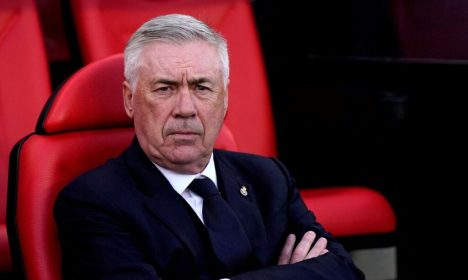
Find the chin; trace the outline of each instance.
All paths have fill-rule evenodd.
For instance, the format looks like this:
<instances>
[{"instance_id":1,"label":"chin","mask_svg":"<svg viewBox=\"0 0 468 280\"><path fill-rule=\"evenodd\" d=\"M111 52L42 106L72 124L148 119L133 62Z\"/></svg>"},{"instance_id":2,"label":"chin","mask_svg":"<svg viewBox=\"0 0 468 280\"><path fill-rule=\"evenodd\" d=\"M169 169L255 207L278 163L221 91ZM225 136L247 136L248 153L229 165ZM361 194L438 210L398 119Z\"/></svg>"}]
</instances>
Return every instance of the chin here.
<instances>
[{"instance_id":1,"label":"chin","mask_svg":"<svg viewBox=\"0 0 468 280\"><path fill-rule=\"evenodd\" d=\"M193 147L181 146L175 148L170 152L171 154L170 158L171 158L174 163L183 164L188 164L199 161L206 157L205 154L198 149L194 149Z\"/></svg>"}]
</instances>

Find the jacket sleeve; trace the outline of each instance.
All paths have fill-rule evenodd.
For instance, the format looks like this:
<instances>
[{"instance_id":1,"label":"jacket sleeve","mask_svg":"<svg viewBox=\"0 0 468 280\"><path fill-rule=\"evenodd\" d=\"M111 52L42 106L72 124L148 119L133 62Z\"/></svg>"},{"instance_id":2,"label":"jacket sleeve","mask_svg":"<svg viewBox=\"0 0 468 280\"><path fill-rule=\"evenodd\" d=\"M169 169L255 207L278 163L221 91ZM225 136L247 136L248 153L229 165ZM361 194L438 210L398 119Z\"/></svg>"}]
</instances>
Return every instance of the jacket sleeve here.
<instances>
[{"instance_id":1,"label":"jacket sleeve","mask_svg":"<svg viewBox=\"0 0 468 280\"><path fill-rule=\"evenodd\" d=\"M317 222L314 214L306 207L292 178L286 168L277 160L273 159L287 180L288 188L288 200L287 204L288 225L288 229L298 237L297 240L300 240L304 233L310 230L314 231L317 235L316 239L323 237L327 239L327 248L329 252L315 258L288 265L275 265L256 270L251 271L230 277L233 280L243 280L270 279L274 280L278 279L294 279L323 280L327 279L331 280L344 279L348 280L359 279L365 279L364 275L354 264L351 257L340 243Z\"/></svg>"},{"instance_id":2,"label":"jacket sleeve","mask_svg":"<svg viewBox=\"0 0 468 280\"><path fill-rule=\"evenodd\" d=\"M102 197L88 188L88 192L62 192L57 199L54 210L55 219L58 226L62 257L62 275L64 280L75 279L153 279L160 279L154 267L146 262L141 249L138 245L135 237L130 234L128 227L122 224L123 219L118 210L114 209L110 200Z\"/></svg>"}]
</instances>

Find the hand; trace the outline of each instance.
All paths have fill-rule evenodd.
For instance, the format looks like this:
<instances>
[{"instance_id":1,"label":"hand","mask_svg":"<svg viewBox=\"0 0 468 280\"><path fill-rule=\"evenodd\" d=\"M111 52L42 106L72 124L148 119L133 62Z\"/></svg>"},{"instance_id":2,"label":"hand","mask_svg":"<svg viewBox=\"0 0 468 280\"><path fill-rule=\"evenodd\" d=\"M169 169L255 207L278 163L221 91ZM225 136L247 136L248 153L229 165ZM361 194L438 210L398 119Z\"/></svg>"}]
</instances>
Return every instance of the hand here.
<instances>
[{"instance_id":1,"label":"hand","mask_svg":"<svg viewBox=\"0 0 468 280\"><path fill-rule=\"evenodd\" d=\"M316 236L315 232L311 231L307 231L304 235L300 241L294 249L296 238L295 234L289 234L280 255L278 265L291 264L319 256L328 252L327 248L327 240L322 237L318 239L316 243L312 246Z\"/></svg>"}]
</instances>

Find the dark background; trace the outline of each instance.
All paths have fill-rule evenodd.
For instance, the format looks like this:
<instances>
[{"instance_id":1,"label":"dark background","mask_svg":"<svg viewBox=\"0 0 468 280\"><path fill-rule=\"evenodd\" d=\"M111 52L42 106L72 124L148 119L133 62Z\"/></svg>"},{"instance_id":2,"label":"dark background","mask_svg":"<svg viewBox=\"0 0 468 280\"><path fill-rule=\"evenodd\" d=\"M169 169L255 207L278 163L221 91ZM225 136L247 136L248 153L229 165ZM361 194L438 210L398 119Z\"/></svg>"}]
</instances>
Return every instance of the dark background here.
<instances>
[{"instance_id":1,"label":"dark background","mask_svg":"<svg viewBox=\"0 0 468 280\"><path fill-rule=\"evenodd\" d=\"M360 184L376 188L386 195L396 210L398 222L398 279L456 279L463 269L462 258L454 255L464 254L463 214L467 207L463 197L465 160L464 136L466 111L463 100L468 91L468 1L414 0L274 1L252 1L254 6L266 62L273 101L280 160L284 161L296 178L300 187Z\"/></svg>"}]
</instances>

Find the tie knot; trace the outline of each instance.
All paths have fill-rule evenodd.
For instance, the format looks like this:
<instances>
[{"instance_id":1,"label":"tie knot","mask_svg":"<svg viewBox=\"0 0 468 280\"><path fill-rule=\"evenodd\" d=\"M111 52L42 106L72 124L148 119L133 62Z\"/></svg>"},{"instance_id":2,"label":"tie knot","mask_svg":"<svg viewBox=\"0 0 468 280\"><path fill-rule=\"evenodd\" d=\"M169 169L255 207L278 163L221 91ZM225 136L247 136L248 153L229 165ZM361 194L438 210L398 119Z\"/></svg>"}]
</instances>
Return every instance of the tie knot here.
<instances>
[{"instance_id":1,"label":"tie knot","mask_svg":"<svg viewBox=\"0 0 468 280\"><path fill-rule=\"evenodd\" d=\"M219 194L219 192L212 180L210 178L206 177L207 178L197 178L192 181L188 187L191 190L202 197L204 199L209 198L215 196Z\"/></svg>"}]
</instances>

